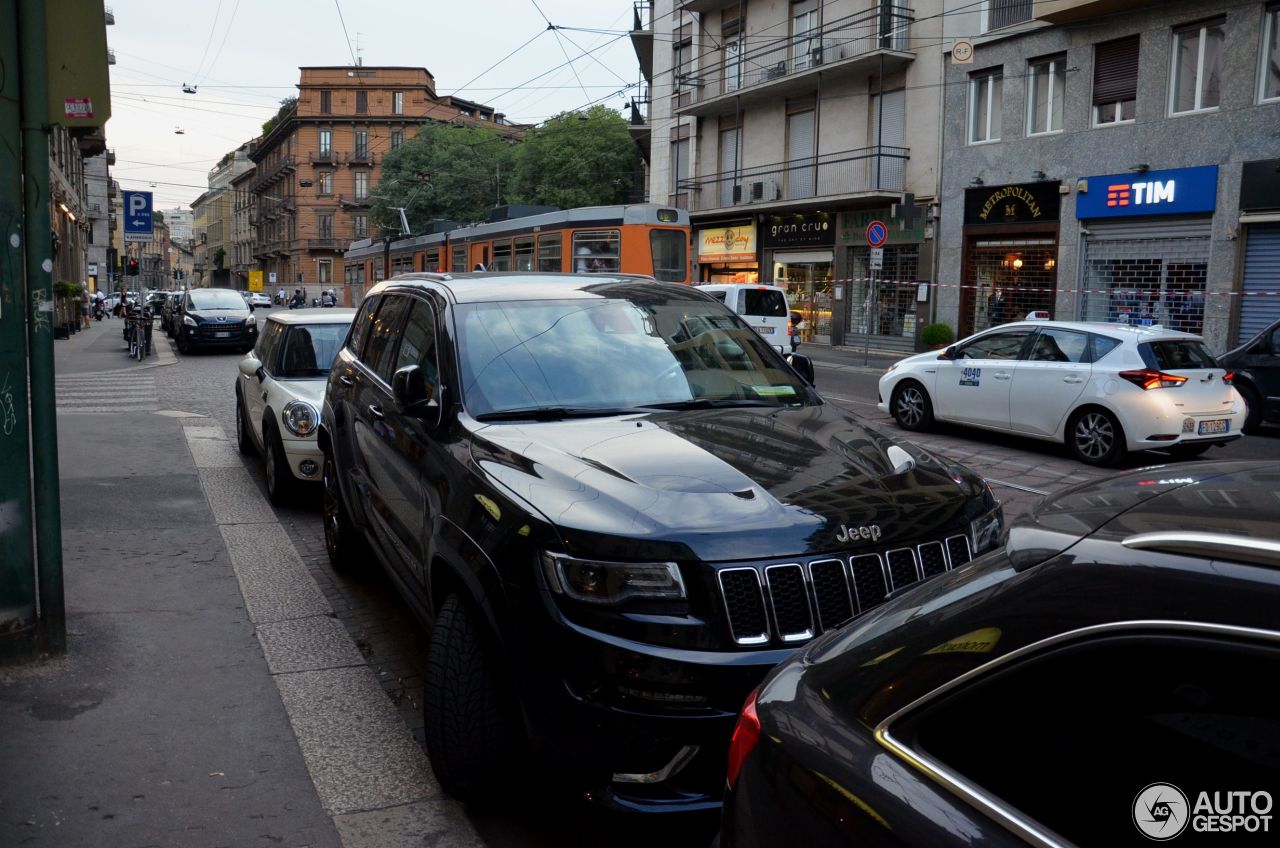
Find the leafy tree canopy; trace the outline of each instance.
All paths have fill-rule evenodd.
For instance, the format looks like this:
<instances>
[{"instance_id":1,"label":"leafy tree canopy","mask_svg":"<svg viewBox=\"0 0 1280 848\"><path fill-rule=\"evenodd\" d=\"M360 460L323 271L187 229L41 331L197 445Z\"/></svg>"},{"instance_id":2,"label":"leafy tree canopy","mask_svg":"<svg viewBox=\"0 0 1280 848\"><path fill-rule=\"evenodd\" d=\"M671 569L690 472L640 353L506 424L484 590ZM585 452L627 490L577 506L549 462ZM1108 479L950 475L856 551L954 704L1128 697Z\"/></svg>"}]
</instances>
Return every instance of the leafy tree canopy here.
<instances>
[{"instance_id":1,"label":"leafy tree canopy","mask_svg":"<svg viewBox=\"0 0 1280 848\"><path fill-rule=\"evenodd\" d=\"M464 223L485 220L492 206L505 203L513 153L512 143L490 128L443 124L428 124L419 128L417 134L384 157L379 182L373 193L372 218L379 226L394 233L400 230L398 207L405 207L411 230L420 232L431 220L448 219Z\"/></svg>"},{"instance_id":2,"label":"leafy tree canopy","mask_svg":"<svg viewBox=\"0 0 1280 848\"><path fill-rule=\"evenodd\" d=\"M298 98L294 96L283 98L280 102L280 107L276 115L264 122L262 126L262 134L264 137L270 133L274 127L290 113L296 109Z\"/></svg>"},{"instance_id":3,"label":"leafy tree canopy","mask_svg":"<svg viewBox=\"0 0 1280 848\"><path fill-rule=\"evenodd\" d=\"M628 201L634 180L639 152L629 133L626 120L606 105L598 104L584 111L562 113L529 131L517 151L511 193L519 201L567 208L622 203Z\"/></svg>"}]
</instances>

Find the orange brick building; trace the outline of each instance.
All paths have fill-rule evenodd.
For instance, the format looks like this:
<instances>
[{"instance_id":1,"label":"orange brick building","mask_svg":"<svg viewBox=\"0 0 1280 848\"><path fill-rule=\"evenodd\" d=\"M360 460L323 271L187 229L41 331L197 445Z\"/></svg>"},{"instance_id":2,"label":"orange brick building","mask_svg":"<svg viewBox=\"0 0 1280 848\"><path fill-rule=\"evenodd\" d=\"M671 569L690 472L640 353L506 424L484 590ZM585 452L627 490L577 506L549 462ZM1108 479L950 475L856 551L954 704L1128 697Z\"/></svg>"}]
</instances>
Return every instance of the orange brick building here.
<instances>
[{"instance_id":1,"label":"orange brick building","mask_svg":"<svg viewBox=\"0 0 1280 848\"><path fill-rule=\"evenodd\" d=\"M381 160L428 122L459 122L496 127L517 138L523 128L510 125L490 107L436 94L434 78L426 68L350 66L346 67L302 67L297 105L258 142L250 156L256 167L248 188L256 199L254 255L268 290L306 288L312 298L323 288L341 288L342 255L353 240L378 235L369 220L372 193L379 180Z\"/></svg>"}]
</instances>

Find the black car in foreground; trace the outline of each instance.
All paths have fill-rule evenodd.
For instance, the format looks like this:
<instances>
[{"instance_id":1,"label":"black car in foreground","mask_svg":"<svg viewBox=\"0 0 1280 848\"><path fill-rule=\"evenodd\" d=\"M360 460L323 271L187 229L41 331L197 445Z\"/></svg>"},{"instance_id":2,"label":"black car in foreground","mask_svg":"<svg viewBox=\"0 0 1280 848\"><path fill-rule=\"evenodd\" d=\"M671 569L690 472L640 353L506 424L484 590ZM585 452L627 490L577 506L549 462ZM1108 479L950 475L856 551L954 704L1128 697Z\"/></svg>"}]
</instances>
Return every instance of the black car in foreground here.
<instances>
[{"instance_id":1,"label":"black car in foreground","mask_svg":"<svg viewBox=\"0 0 1280 848\"><path fill-rule=\"evenodd\" d=\"M1280 424L1280 322L1276 322L1266 328L1244 344L1218 358L1219 365L1234 370L1233 385L1245 400L1248 412L1244 425L1245 431L1256 432L1263 423Z\"/></svg>"},{"instance_id":2,"label":"black car in foreground","mask_svg":"<svg viewBox=\"0 0 1280 848\"><path fill-rule=\"evenodd\" d=\"M1280 671L1280 464L1203 462L1141 469L1060 493L1010 530L1006 546L911 591L815 642L775 670L745 704L731 747L721 838L723 848L785 845L1000 846L1137 845L1179 837L1176 845L1272 844L1277 828L1272 801L1280 794L1280 702L1273 687Z\"/></svg>"},{"instance_id":3,"label":"black car in foreground","mask_svg":"<svg viewBox=\"0 0 1280 848\"><path fill-rule=\"evenodd\" d=\"M175 328L177 345L180 352L186 354L202 349L233 349L243 353L252 349L257 340L258 330L252 307L246 304L240 293L234 289L212 288L194 288L186 291L179 307L171 321Z\"/></svg>"},{"instance_id":4,"label":"black car in foreground","mask_svg":"<svg viewBox=\"0 0 1280 848\"><path fill-rule=\"evenodd\" d=\"M409 603L431 628L424 707L428 752L440 783L461 799L486 801L514 779L524 792L557 774L607 806L644 811L715 809L719 805L728 740L742 700L771 667L817 634L882 603L888 594L958 566L997 542L1002 511L985 483L969 470L890 438L823 400L795 369L812 371L799 356L794 368L726 307L693 288L640 278L541 274L413 275L387 281L370 290L331 369L321 417L326 545L335 567L359 566L370 543ZM535 767L517 768L528 748Z\"/></svg>"}]
</instances>

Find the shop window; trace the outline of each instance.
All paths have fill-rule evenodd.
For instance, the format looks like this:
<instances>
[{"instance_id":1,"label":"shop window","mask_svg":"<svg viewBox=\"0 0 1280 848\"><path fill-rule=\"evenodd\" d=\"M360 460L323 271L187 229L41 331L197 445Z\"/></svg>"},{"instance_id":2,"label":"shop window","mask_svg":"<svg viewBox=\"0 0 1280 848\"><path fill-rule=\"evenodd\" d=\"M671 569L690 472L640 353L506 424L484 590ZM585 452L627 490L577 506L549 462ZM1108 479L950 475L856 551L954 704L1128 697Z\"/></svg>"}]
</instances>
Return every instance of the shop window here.
<instances>
[{"instance_id":1,"label":"shop window","mask_svg":"<svg viewBox=\"0 0 1280 848\"><path fill-rule=\"evenodd\" d=\"M524 236L515 238L514 243L514 270L527 272L534 270L534 236Z\"/></svg>"},{"instance_id":2,"label":"shop window","mask_svg":"<svg viewBox=\"0 0 1280 848\"><path fill-rule=\"evenodd\" d=\"M488 267L490 271L512 271L512 242L510 239L494 240L492 248L492 259Z\"/></svg>"},{"instance_id":3,"label":"shop window","mask_svg":"<svg viewBox=\"0 0 1280 848\"><path fill-rule=\"evenodd\" d=\"M874 282L870 279L869 247L850 248L849 255L852 280L847 306L850 315L847 324L853 334L863 334L870 330L871 334L880 337L914 340L916 329L916 281L918 274L919 248L916 244L884 247L881 270L877 274Z\"/></svg>"},{"instance_id":4,"label":"shop window","mask_svg":"<svg viewBox=\"0 0 1280 848\"><path fill-rule=\"evenodd\" d=\"M1064 56L1048 60L1032 63L1030 67L1030 85L1028 99L1028 120L1027 131L1028 135L1060 132L1063 127L1063 107L1065 96L1066 60Z\"/></svg>"},{"instance_id":5,"label":"shop window","mask_svg":"<svg viewBox=\"0 0 1280 848\"><path fill-rule=\"evenodd\" d=\"M1220 100L1224 32L1223 22L1219 20L1195 25L1175 31L1173 35L1172 65L1170 99L1170 114L1180 114L1217 108Z\"/></svg>"},{"instance_id":6,"label":"shop window","mask_svg":"<svg viewBox=\"0 0 1280 848\"><path fill-rule=\"evenodd\" d=\"M1280 5L1273 5L1266 10L1263 26L1263 40L1262 44L1259 101L1264 102L1280 99Z\"/></svg>"},{"instance_id":7,"label":"shop window","mask_svg":"<svg viewBox=\"0 0 1280 848\"><path fill-rule=\"evenodd\" d=\"M576 231L573 236L575 272L620 272L620 231L616 230Z\"/></svg>"},{"instance_id":8,"label":"shop window","mask_svg":"<svg viewBox=\"0 0 1280 848\"><path fill-rule=\"evenodd\" d=\"M1183 239L1177 244L1149 244L1143 252L1135 250L1142 242L1090 243L1082 308L1082 319L1088 321L1101 321L1142 326L1158 324L1168 329L1197 334L1202 332L1208 261L1192 254L1207 254L1207 239ZM1147 251L1147 256L1136 255Z\"/></svg>"},{"instance_id":9,"label":"shop window","mask_svg":"<svg viewBox=\"0 0 1280 848\"><path fill-rule=\"evenodd\" d=\"M1056 280L1056 244L1054 238L979 239L970 243L966 260L967 271L966 288L962 293L961 325L958 334L962 336L1009 322L1023 320L1031 311L1048 311L1051 317L1054 313Z\"/></svg>"},{"instance_id":10,"label":"shop window","mask_svg":"<svg viewBox=\"0 0 1280 848\"><path fill-rule=\"evenodd\" d=\"M1095 47L1093 93L1094 125L1103 125L1133 121L1135 114L1137 83L1138 79L1139 36L1133 36L1100 44Z\"/></svg>"},{"instance_id":11,"label":"shop window","mask_svg":"<svg viewBox=\"0 0 1280 848\"><path fill-rule=\"evenodd\" d=\"M562 237L560 233L551 233L538 236L537 244L537 271L542 272L549 272L554 273L563 271L562 256Z\"/></svg>"},{"instance_id":12,"label":"shop window","mask_svg":"<svg viewBox=\"0 0 1280 848\"><path fill-rule=\"evenodd\" d=\"M971 144L985 143L1000 140L1003 103L1002 94L1002 70L993 70L976 74L971 77L969 89L968 138Z\"/></svg>"}]
</instances>

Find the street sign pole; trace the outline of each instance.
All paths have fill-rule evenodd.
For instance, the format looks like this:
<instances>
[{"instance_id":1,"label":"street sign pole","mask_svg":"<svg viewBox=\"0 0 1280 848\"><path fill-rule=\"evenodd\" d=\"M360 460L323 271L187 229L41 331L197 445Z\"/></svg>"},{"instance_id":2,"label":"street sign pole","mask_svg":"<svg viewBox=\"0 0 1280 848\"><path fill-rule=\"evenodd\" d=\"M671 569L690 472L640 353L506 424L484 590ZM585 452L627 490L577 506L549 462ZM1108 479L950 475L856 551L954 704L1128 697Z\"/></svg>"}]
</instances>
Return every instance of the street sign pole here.
<instances>
[{"instance_id":1,"label":"street sign pole","mask_svg":"<svg viewBox=\"0 0 1280 848\"><path fill-rule=\"evenodd\" d=\"M869 348L873 322L878 323L878 280L883 260L883 248L888 239L888 229L884 222L875 219L867 226L866 235L869 248L868 267L870 277L867 298L864 309L864 366L869 365Z\"/></svg>"}]
</instances>

